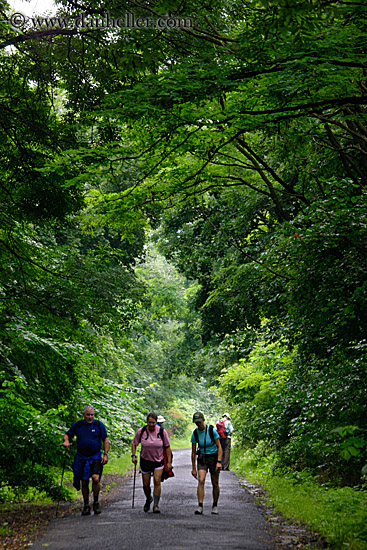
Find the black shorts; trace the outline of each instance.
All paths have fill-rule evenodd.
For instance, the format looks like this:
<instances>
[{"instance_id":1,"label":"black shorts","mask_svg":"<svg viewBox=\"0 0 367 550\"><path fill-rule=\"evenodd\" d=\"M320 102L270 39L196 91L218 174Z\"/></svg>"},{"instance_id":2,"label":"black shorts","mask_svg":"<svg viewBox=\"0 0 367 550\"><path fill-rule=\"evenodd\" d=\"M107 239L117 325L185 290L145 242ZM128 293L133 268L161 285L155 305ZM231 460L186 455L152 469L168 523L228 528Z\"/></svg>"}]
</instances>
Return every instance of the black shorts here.
<instances>
[{"instance_id":1,"label":"black shorts","mask_svg":"<svg viewBox=\"0 0 367 550\"><path fill-rule=\"evenodd\" d=\"M216 469L217 462L218 458L218 453L214 453L212 454L199 454L197 460L197 470L202 470L209 471L213 475L219 475L219 470Z\"/></svg>"},{"instance_id":2,"label":"black shorts","mask_svg":"<svg viewBox=\"0 0 367 550\"><path fill-rule=\"evenodd\" d=\"M97 474L101 476L102 472L102 464L101 459L95 459L90 466L90 471L89 475L91 476Z\"/></svg>"},{"instance_id":3,"label":"black shorts","mask_svg":"<svg viewBox=\"0 0 367 550\"><path fill-rule=\"evenodd\" d=\"M140 457L140 468L142 473L152 473L157 469L162 469L163 471L164 464L164 460L158 462L146 460L144 458Z\"/></svg>"}]
</instances>

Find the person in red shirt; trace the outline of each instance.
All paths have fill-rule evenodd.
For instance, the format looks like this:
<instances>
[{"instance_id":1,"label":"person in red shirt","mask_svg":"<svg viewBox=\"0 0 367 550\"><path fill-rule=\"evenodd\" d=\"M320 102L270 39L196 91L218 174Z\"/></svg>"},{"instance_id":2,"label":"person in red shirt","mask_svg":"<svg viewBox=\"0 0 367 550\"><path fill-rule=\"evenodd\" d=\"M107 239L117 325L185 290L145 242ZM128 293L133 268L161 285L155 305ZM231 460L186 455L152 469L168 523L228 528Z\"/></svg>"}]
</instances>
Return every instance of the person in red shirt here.
<instances>
[{"instance_id":1,"label":"person in red shirt","mask_svg":"<svg viewBox=\"0 0 367 550\"><path fill-rule=\"evenodd\" d=\"M137 464L136 448L141 444L140 464L143 480L143 488L146 499L144 507L144 512L148 512L154 499L153 509L153 513L160 513L159 504L161 493L161 483L164 464L163 446L167 452L167 469L172 471L172 455L169 438L165 429L157 425L157 414L151 411L147 416L147 425L137 430L132 443L132 463ZM151 474L153 474L154 486L152 499L150 483Z\"/></svg>"}]
</instances>

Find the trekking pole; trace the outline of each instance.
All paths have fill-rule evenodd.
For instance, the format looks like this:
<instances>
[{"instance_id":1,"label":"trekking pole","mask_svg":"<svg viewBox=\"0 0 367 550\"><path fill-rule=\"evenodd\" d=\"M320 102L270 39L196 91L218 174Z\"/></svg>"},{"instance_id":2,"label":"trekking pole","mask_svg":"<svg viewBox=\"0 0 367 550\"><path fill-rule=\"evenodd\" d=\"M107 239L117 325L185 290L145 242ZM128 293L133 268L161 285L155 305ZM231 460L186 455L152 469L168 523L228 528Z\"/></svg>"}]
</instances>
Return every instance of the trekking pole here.
<instances>
[{"instance_id":1,"label":"trekking pole","mask_svg":"<svg viewBox=\"0 0 367 550\"><path fill-rule=\"evenodd\" d=\"M133 489L133 493L132 504L132 508L134 508L135 489L136 477L136 462L134 465L134 472Z\"/></svg>"},{"instance_id":2,"label":"trekking pole","mask_svg":"<svg viewBox=\"0 0 367 550\"><path fill-rule=\"evenodd\" d=\"M66 460L69 450L70 449L66 449L64 455L63 465L62 472L60 487L60 491L62 490L64 473L66 464ZM56 515L56 519L58 515L59 506L60 502L60 497L57 504Z\"/></svg>"}]
</instances>

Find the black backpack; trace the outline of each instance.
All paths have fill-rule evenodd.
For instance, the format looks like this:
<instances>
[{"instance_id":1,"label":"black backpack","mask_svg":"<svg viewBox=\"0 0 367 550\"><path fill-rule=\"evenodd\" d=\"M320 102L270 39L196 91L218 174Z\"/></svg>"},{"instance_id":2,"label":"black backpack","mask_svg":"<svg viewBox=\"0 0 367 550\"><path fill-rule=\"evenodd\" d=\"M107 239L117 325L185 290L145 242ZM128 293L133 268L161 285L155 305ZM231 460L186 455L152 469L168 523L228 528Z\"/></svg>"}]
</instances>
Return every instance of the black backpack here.
<instances>
[{"instance_id":1,"label":"black backpack","mask_svg":"<svg viewBox=\"0 0 367 550\"><path fill-rule=\"evenodd\" d=\"M211 440L213 444L215 442L214 433L213 434L214 427L211 425L208 426L209 430L208 429ZM199 441L198 432L198 428L196 428L193 433L197 444L199 448L198 451L202 452L201 451ZM204 446L204 453L202 454L205 454L206 448L206 439L205 437Z\"/></svg>"},{"instance_id":2,"label":"black backpack","mask_svg":"<svg viewBox=\"0 0 367 550\"><path fill-rule=\"evenodd\" d=\"M145 439L147 440L149 435L148 432L148 428L146 424L142 429L139 440L138 445L141 441L142 437L144 433L146 433L146 437ZM162 441L162 445L163 443L163 432L164 428L161 426L160 425L160 430L158 434L158 437L160 437Z\"/></svg>"},{"instance_id":3,"label":"black backpack","mask_svg":"<svg viewBox=\"0 0 367 550\"><path fill-rule=\"evenodd\" d=\"M162 474L162 478L161 480L162 482L167 479L174 476L174 474L172 470L168 472L167 467L166 469L167 461L167 455L165 451L164 443L163 438L163 430L164 430L163 426L160 426L160 430L157 436L158 438L159 436L162 441L164 457L164 469ZM149 436L148 431L147 425L145 425L142 429L140 435L140 436L138 444L141 443L141 440L144 433L146 433L146 437L145 439L147 440ZM172 461L173 463L173 453L171 449Z\"/></svg>"}]
</instances>

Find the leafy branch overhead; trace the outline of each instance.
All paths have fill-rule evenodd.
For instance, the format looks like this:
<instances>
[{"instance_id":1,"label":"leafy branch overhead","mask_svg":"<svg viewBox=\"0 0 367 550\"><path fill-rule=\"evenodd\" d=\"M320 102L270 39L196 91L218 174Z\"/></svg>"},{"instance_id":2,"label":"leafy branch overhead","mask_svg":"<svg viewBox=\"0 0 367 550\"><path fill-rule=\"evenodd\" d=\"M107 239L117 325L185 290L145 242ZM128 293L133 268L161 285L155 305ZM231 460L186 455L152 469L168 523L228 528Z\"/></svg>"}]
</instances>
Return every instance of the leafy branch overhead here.
<instances>
[{"instance_id":1,"label":"leafy branch overhead","mask_svg":"<svg viewBox=\"0 0 367 550\"><path fill-rule=\"evenodd\" d=\"M94 399L118 439L122 432L119 410L123 410L131 431L140 420L142 407L152 404L171 410L176 400L173 375L187 388L203 377L219 387L233 409L241 443L255 447L260 439L277 454L282 465L311 469L347 483L358 483L365 460L366 411L364 366L366 357L366 212L367 158L366 7L361 2L265 1L157 2L108 2L108 15L115 19L128 12L144 17L190 18L194 25L180 28L134 27L89 28L33 26L16 29L9 24L11 8L3 1L0 28L0 222L0 351L4 372L2 418L9 418L8 397L13 395L19 413L7 435L16 441L13 464L20 464L25 455L20 440L36 442L28 428L40 416L46 425L50 409L67 424L87 397ZM94 0L87 2L59 1L57 18L104 17L106 5ZM63 426L51 422L41 466L56 461L51 447ZM0 465L3 477L21 483L4 460ZM99 386L109 394L105 405ZM340 434L351 425L356 433ZM152 388L151 402L144 388Z\"/></svg>"}]
</instances>

